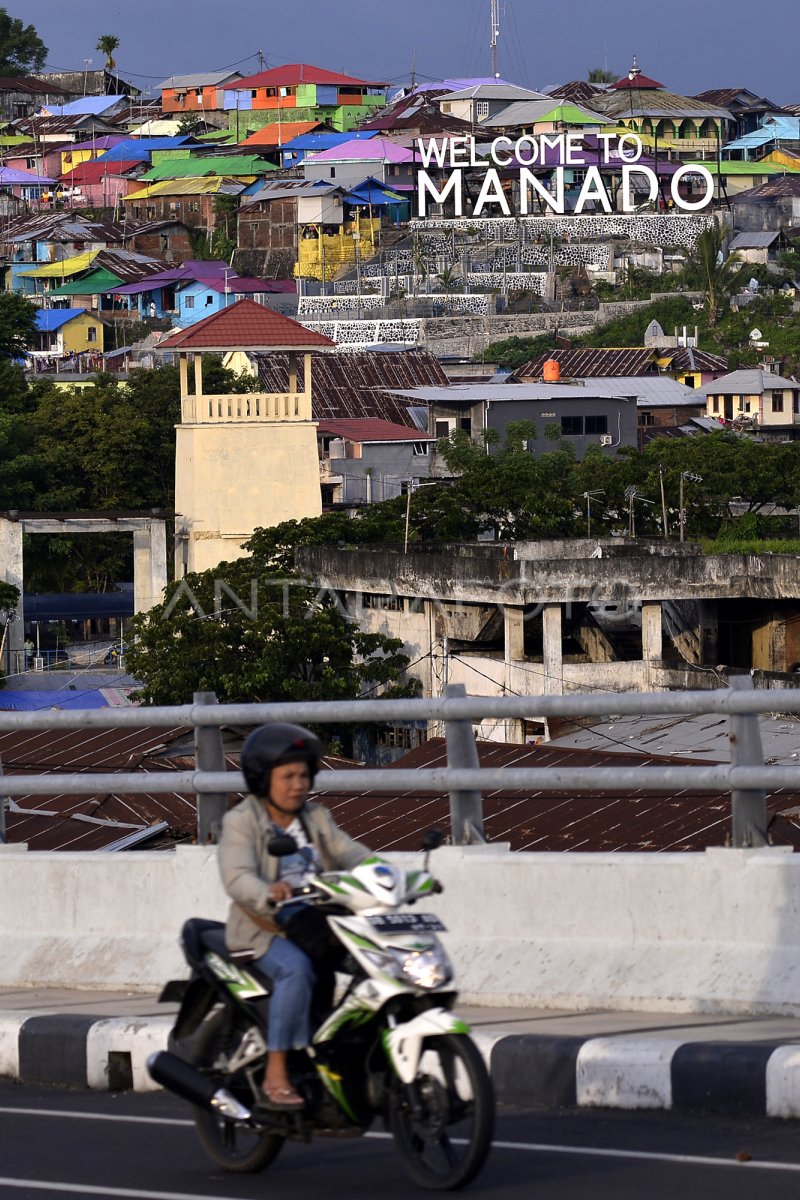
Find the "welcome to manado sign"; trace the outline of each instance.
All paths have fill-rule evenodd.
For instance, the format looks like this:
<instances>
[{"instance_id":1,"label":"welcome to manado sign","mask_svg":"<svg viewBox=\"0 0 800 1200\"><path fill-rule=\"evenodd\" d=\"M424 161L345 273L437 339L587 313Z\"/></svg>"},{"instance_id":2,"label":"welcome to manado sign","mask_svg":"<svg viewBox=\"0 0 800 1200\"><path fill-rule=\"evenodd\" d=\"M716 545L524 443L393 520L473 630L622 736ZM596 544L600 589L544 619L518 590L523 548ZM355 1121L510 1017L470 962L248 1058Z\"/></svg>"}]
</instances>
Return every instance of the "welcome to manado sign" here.
<instances>
[{"instance_id":1,"label":"welcome to manado sign","mask_svg":"<svg viewBox=\"0 0 800 1200\"><path fill-rule=\"evenodd\" d=\"M572 212L580 214L590 202L610 215L614 210L597 161L589 162L581 133L494 138L487 158L478 156L475 137L451 137L439 139L417 139L416 146L422 168L417 173L417 216L426 217L429 203L442 204L451 198L456 218L464 215L464 170L483 170L484 176L471 216L478 217L489 209L492 216L530 216L532 197L538 197L554 214L565 214L565 173L576 168L586 172ZM641 161L643 145L639 136L597 133L598 152L592 150L592 159L600 158L602 166L618 169L621 175L622 213L635 212L632 181L634 175L644 176L648 183L650 201L659 195L659 181L655 171ZM672 175L669 182L671 198L676 208L689 212L699 212L711 203L715 186L710 170L699 164L682 164ZM502 185L500 172L518 167L519 187L519 210L514 213ZM550 188L530 169L536 165L545 166L548 149L559 155L559 164L553 168ZM697 200L680 195L680 183L688 176L700 177L706 192ZM449 172L445 179L434 181L429 173L432 166Z\"/></svg>"}]
</instances>

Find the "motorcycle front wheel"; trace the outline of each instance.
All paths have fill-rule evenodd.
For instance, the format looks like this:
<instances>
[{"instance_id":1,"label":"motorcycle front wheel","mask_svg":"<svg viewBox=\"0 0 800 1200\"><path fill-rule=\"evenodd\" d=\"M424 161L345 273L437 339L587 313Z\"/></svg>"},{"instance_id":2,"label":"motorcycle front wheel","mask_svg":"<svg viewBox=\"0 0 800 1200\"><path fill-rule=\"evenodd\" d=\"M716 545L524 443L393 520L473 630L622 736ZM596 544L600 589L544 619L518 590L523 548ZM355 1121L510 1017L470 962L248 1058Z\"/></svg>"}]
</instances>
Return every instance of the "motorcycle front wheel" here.
<instances>
[{"instance_id":1,"label":"motorcycle front wheel","mask_svg":"<svg viewBox=\"0 0 800 1200\"><path fill-rule=\"evenodd\" d=\"M194 1119L197 1136L203 1148L212 1160L228 1172L243 1174L260 1172L273 1162L285 1144L283 1136L255 1128L230 1120L219 1113L194 1107ZM195 1066L209 1076L218 1080L220 1087L231 1088L231 1081L221 1064L239 1043L244 1031L231 1021L231 1014L223 1008L211 1015L198 1035L192 1060ZM249 1097L243 1094L237 1097L245 1103L249 1103Z\"/></svg>"},{"instance_id":2,"label":"motorcycle front wheel","mask_svg":"<svg viewBox=\"0 0 800 1200\"><path fill-rule=\"evenodd\" d=\"M408 1174L417 1185L432 1190L455 1190L468 1184L481 1170L491 1148L495 1108L492 1084L482 1057L469 1037L462 1034L449 1034L425 1039L416 1078L409 1087L394 1079L389 1093L388 1116L389 1127Z\"/></svg>"}]
</instances>

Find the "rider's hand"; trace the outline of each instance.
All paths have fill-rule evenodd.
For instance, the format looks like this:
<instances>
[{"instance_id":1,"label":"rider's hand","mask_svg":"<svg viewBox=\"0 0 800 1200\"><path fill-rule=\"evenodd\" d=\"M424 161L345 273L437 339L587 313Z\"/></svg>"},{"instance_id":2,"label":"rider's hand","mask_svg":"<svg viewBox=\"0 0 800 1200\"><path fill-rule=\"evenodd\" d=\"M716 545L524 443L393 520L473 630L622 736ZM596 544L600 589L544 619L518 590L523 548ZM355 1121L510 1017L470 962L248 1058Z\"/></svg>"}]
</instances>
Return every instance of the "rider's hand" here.
<instances>
[{"instance_id":1,"label":"rider's hand","mask_svg":"<svg viewBox=\"0 0 800 1200\"><path fill-rule=\"evenodd\" d=\"M291 899L293 894L292 886L288 882L282 881L277 881L270 886L269 893L270 900L273 904Z\"/></svg>"}]
</instances>

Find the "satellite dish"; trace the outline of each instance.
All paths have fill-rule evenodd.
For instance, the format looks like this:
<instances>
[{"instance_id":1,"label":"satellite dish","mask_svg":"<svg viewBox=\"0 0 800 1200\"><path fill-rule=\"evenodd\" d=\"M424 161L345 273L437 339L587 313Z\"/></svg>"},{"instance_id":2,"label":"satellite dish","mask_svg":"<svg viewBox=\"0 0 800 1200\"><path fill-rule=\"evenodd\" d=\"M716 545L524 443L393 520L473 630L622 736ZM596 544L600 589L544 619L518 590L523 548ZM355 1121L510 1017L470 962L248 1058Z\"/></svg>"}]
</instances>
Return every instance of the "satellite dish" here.
<instances>
[{"instance_id":1,"label":"satellite dish","mask_svg":"<svg viewBox=\"0 0 800 1200\"><path fill-rule=\"evenodd\" d=\"M757 342L761 340L763 336L762 332L757 328L755 328L750 332L749 337L752 342Z\"/></svg>"}]
</instances>

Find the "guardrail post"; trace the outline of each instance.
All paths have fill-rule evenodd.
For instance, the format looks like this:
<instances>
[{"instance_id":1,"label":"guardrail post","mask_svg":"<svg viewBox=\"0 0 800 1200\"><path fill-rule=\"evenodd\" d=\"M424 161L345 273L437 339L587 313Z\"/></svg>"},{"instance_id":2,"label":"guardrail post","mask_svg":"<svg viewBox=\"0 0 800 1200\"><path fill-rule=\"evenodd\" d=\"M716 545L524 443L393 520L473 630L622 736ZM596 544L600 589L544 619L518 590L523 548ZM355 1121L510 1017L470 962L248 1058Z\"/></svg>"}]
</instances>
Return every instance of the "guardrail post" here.
<instances>
[{"instance_id":1,"label":"guardrail post","mask_svg":"<svg viewBox=\"0 0 800 1200\"><path fill-rule=\"evenodd\" d=\"M227 809L228 799L227 793L196 793L197 807L197 839L199 846L218 842L222 820ZM194 739L196 768L201 771L219 772L226 770L221 730L218 726L194 726ZM215 692L196 692L193 697L194 704L200 705L218 704Z\"/></svg>"},{"instance_id":2,"label":"guardrail post","mask_svg":"<svg viewBox=\"0 0 800 1200\"><path fill-rule=\"evenodd\" d=\"M482 796L481 791L455 791L450 791L450 806L452 839L454 845L484 844ZM477 747L471 723L466 720L448 720L446 722L446 743L448 767L470 769L480 767ZM445 689L445 698L466 697L466 687L462 684L449 684Z\"/></svg>"},{"instance_id":3,"label":"guardrail post","mask_svg":"<svg viewBox=\"0 0 800 1200\"><path fill-rule=\"evenodd\" d=\"M732 845L736 848L749 848L767 845L767 824L766 793L764 789L752 790L734 789L731 796L732 804ZM731 714L730 719L731 730L729 735L731 747L731 759L734 766L764 766L764 758L757 712ZM731 690L740 691L753 690L753 679L749 676L732 676L729 682Z\"/></svg>"}]
</instances>

